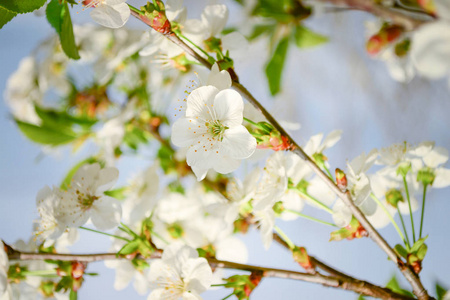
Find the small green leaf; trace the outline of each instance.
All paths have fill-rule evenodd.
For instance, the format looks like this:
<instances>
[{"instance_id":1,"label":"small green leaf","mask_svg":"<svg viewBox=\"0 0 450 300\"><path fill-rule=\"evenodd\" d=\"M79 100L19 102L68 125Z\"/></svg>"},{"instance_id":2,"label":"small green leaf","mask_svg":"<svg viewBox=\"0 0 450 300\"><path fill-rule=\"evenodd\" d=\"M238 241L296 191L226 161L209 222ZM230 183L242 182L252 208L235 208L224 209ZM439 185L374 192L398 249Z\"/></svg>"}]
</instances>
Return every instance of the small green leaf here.
<instances>
[{"instance_id":1,"label":"small green leaf","mask_svg":"<svg viewBox=\"0 0 450 300\"><path fill-rule=\"evenodd\" d=\"M60 4L58 0L51 0L51 2L47 5L46 12L46 16L48 21L51 25L56 31L59 35L61 32L61 23L62 25L61 13L64 6Z\"/></svg>"},{"instance_id":2,"label":"small green leaf","mask_svg":"<svg viewBox=\"0 0 450 300\"><path fill-rule=\"evenodd\" d=\"M18 14L2 7L0 7L0 29L6 24L14 18L14 17Z\"/></svg>"},{"instance_id":3,"label":"small green leaf","mask_svg":"<svg viewBox=\"0 0 450 300\"><path fill-rule=\"evenodd\" d=\"M70 15L69 8L67 3L65 3L62 13L62 19L60 37L61 45L64 51L68 57L76 60L80 59L79 53L76 45L73 31L73 27Z\"/></svg>"},{"instance_id":4,"label":"small green leaf","mask_svg":"<svg viewBox=\"0 0 450 300\"><path fill-rule=\"evenodd\" d=\"M249 37L248 38L249 41L251 41L259 37L264 34L269 34L273 33L276 27L276 25L274 24L261 24L263 25L258 25L254 26L253 30Z\"/></svg>"},{"instance_id":5,"label":"small green leaf","mask_svg":"<svg viewBox=\"0 0 450 300\"><path fill-rule=\"evenodd\" d=\"M45 4L47 0L0 0L0 6L12 12L23 14L21 13L28 13L40 8L41 7Z\"/></svg>"},{"instance_id":6,"label":"small green leaf","mask_svg":"<svg viewBox=\"0 0 450 300\"><path fill-rule=\"evenodd\" d=\"M118 253L118 254L123 255L127 255L136 252L139 248L141 241L138 239L136 239L126 244L122 247Z\"/></svg>"},{"instance_id":7,"label":"small green leaf","mask_svg":"<svg viewBox=\"0 0 450 300\"><path fill-rule=\"evenodd\" d=\"M443 300L444 298L445 293L446 295L447 290L438 283L437 282L435 287L436 289L437 300Z\"/></svg>"},{"instance_id":8,"label":"small green leaf","mask_svg":"<svg viewBox=\"0 0 450 300\"><path fill-rule=\"evenodd\" d=\"M78 137L72 133L67 133L54 128L42 127L31 124L17 120L16 121L19 128L26 137L35 142L41 144L55 146L69 143L75 140Z\"/></svg>"},{"instance_id":9,"label":"small green leaf","mask_svg":"<svg viewBox=\"0 0 450 300\"><path fill-rule=\"evenodd\" d=\"M127 187L123 187L112 190L106 191L103 193L108 196L112 197L118 200L123 200L126 198L125 193L125 192L127 189Z\"/></svg>"},{"instance_id":10,"label":"small green leaf","mask_svg":"<svg viewBox=\"0 0 450 300\"><path fill-rule=\"evenodd\" d=\"M399 294L407 296L414 297L414 295L410 292L401 288L395 276L395 274L388 283L387 282L386 288L390 289L390 290Z\"/></svg>"},{"instance_id":11,"label":"small green leaf","mask_svg":"<svg viewBox=\"0 0 450 300\"><path fill-rule=\"evenodd\" d=\"M272 57L267 65L265 70L266 74L269 84L270 91L272 95L276 95L280 91L280 87L282 72L289 44L289 38L283 38L278 44L274 53Z\"/></svg>"},{"instance_id":12,"label":"small green leaf","mask_svg":"<svg viewBox=\"0 0 450 300\"><path fill-rule=\"evenodd\" d=\"M402 246L403 245L398 244L396 245L395 245L394 249L397 253L399 255L402 257L406 258L408 254L407 250Z\"/></svg>"},{"instance_id":13,"label":"small green leaf","mask_svg":"<svg viewBox=\"0 0 450 300\"><path fill-rule=\"evenodd\" d=\"M328 42L329 39L327 37L314 32L303 26L300 25L296 27L294 38L295 36L295 40L297 47L302 48L307 48L317 46L324 43Z\"/></svg>"},{"instance_id":14,"label":"small green leaf","mask_svg":"<svg viewBox=\"0 0 450 300\"><path fill-rule=\"evenodd\" d=\"M411 251L409 252L413 253L417 252L419 249L420 248L421 248L425 241L428 237L427 235L426 237L422 238L415 242L413 246L411 247Z\"/></svg>"},{"instance_id":15,"label":"small green leaf","mask_svg":"<svg viewBox=\"0 0 450 300\"><path fill-rule=\"evenodd\" d=\"M76 292L72 290L71 289L69 296L69 300L77 300L77 292Z\"/></svg>"},{"instance_id":16,"label":"small green leaf","mask_svg":"<svg viewBox=\"0 0 450 300\"><path fill-rule=\"evenodd\" d=\"M61 189L63 190L67 190L70 185L71 181L73 177L80 167L86 164L91 164L97 162L97 161L94 157L90 157L86 159L85 159L78 163L73 167L72 167L63 180L60 186Z\"/></svg>"},{"instance_id":17,"label":"small green leaf","mask_svg":"<svg viewBox=\"0 0 450 300\"><path fill-rule=\"evenodd\" d=\"M423 260L425 258L427 251L427 246L428 245L424 244L418 249L417 254L417 258L418 256L419 260Z\"/></svg>"}]
</instances>

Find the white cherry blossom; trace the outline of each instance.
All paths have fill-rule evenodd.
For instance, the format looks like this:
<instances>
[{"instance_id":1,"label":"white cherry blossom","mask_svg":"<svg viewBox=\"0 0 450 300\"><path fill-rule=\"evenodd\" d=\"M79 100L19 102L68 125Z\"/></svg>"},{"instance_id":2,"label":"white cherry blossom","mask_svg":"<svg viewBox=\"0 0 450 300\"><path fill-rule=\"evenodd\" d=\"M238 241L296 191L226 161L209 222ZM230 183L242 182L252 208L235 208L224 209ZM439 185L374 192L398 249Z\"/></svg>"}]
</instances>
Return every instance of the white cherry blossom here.
<instances>
[{"instance_id":1,"label":"white cherry blossom","mask_svg":"<svg viewBox=\"0 0 450 300\"><path fill-rule=\"evenodd\" d=\"M153 262L150 267L148 278L154 288L147 300L157 300L182 299L187 300L202 299L200 295L210 287L212 280L212 270L205 258L199 258L196 250L180 243L174 243L167 247L164 251L161 259Z\"/></svg>"},{"instance_id":2,"label":"white cherry blossom","mask_svg":"<svg viewBox=\"0 0 450 300\"><path fill-rule=\"evenodd\" d=\"M8 300L12 299L12 293L10 284L8 282L8 277L9 261L8 256L5 251L3 242L0 239L0 299L3 300Z\"/></svg>"},{"instance_id":3,"label":"white cherry blossom","mask_svg":"<svg viewBox=\"0 0 450 300\"><path fill-rule=\"evenodd\" d=\"M66 191L58 191L61 198L61 202L60 206L61 212L60 220L70 227L76 227L84 225L90 219L96 228L103 230L111 229L119 224L121 217L121 205L117 200L103 194L113 187L118 178L118 169L111 167L102 169L98 163L84 165L79 169L73 177L70 188Z\"/></svg>"},{"instance_id":4,"label":"white cherry blossom","mask_svg":"<svg viewBox=\"0 0 450 300\"><path fill-rule=\"evenodd\" d=\"M188 96L187 100L186 115L175 122L172 127L172 141L176 146L183 147L189 147L186 155L187 163L192 169L196 175L199 181L205 178L208 170L212 168L219 173L226 174L236 170L239 166L242 159L245 159L252 155L256 148L256 140L247 130L242 124L243 118L243 101L241 96L236 92L230 89L219 91L215 86L204 86L195 90Z\"/></svg>"},{"instance_id":5,"label":"white cherry blossom","mask_svg":"<svg viewBox=\"0 0 450 300\"><path fill-rule=\"evenodd\" d=\"M126 0L85 0L83 3L86 8L94 7L90 14L93 20L103 26L111 28L119 28L123 26L128 20L130 15L130 9L126 3Z\"/></svg>"}]
</instances>

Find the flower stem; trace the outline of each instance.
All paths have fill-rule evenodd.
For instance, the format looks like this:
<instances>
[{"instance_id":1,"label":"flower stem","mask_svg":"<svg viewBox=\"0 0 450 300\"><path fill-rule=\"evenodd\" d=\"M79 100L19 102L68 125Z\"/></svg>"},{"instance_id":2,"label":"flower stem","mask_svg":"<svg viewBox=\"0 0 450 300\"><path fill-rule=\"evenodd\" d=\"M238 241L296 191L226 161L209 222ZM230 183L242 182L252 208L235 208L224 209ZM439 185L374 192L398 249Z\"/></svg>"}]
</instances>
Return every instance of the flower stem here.
<instances>
[{"instance_id":1,"label":"flower stem","mask_svg":"<svg viewBox=\"0 0 450 300\"><path fill-rule=\"evenodd\" d=\"M390 213L380 200L372 193L370 195L373 200L380 206L388 217L390 221L393 225L398 233L403 242L404 242L405 246L407 246L407 243L405 237L398 226L394 219Z\"/></svg>"},{"instance_id":2,"label":"flower stem","mask_svg":"<svg viewBox=\"0 0 450 300\"><path fill-rule=\"evenodd\" d=\"M197 49L202 52L206 57L207 55L208 60L212 60L215 61L213 57L212 57L204 50L189 39L181 33L179 32L177 32L178 37L179 36L191 44Z\"/></svg>"},{"instance_id":3,"label":"flower stem","mask_svg":"<svg viewBox=\"0 0 450 300\"><path fill-rule=\"evenodd\" d=\"M278 226L274 226L274 230L280 235L289 247L291 250L295 248L295 244L292 241Z\"/></svg>"},{"instance_id":4,"label":"flower stem","mask_svg":"<svg viewBox=\"0 0 450 300\"><path fill-rule=\"evenodd\" d=\"M419 240L422 236L423 223L424 217L425 205L427 186L427 184L424 184L423 195L422 208L421 215L421 219L419 235Z\"/></svg>"},{"instance_id":5,"label":"flower stem","mask_svg":"<svg viewBox=\"0 0 450 300\"><path fill-rule=\"evenodd\" d=\"M89 231L95 232L101 234L112 237L123 240L129 242L130 242L130 240L123 237L107 233L103 232L88 228L81 226L78 228L83 229Z\"/></svg>"},{"instance_id":6,"label":"flower stem","mask_svg":"<svg viewBox=\"0 0 450 300\"><path fill-rule=\"evenodd\" d=\"M297 215L301 217L318 223L334 227L338 227L335 224L324 221L316 218L299 212L289 209L285 209L286 212L289 212Z\"/></svg>"},{"instance_id":7,"label":"flower stem","mask_svg":"<svg viewBox=\"0 0 450 300\"><path fill-rule=\"evenodd\" d=\"M403 183L404 181L405 190L407 198L409 209L411 221L412 232L413 236L413 241L415 244L416 239L415 238L415 233L413 217L411 204L409 192L408 185L406 180L406 176L404 174L403 177Z\"/></svg>"},{"instance_id":8,"label":"flower stem","mask_svg":"<svg viewBox=\"0 0 450 300\"><path fill-rule=\"evenodd\" d=\"M323 209L328 212L328 213L333 214L332 208L331 210L327 205L326 205L314 197L305 192L303 192L297 189L295 189L299 194L311 200L318 205Z\"/></svg>"},{"instance_id":9,"label":"flower stem","mask_svg":"<svg viewBox=\"0 0 450 300\"><path fill-rule=\"evenodd\" d=\"M154 231L152 229L151 234L155 236L163 242L168 245L170 243L160 235Z\"/></svg>"},{"instance_id":10,"label":"flower stem","mask_svg":"<svg viewBox=\"0 0 450 300\"><path fill-rule=\"evenodd\" d=\"M398 211L399 216L402 224L403 230L404 230L407 242L407 247L410 248L410 243L408 235L404 222L401 212L399 209L398 204L397 207L396 207Z\"/></svg>"},{"instance_id":11,"label":"flower stem","mask_svg":"<svg viewBox=\"0 0 450 300\"><path fill-rule=\"evenodd\" d=\"M50 270L37 270L27 271L23 271L20 273L26 276L37 276L46 277L53 276L53 275L57 277L58 276L54 268Z\"/></svg>"},{"instance_id":12,"label":"flower stem","mask_svg":"<svg viewBox=\"0 0 450 300\"><path fill-rule=\"evenodd\" d=\"M231 293L231 294L222 299L223 300L225 300L229 298L235 294L233 293Z\"/></svg>"},{"instance_id":13,"label":"flower stem","mask_svg":"<svg viewBox=\"0 0 450 300\"><path fill-rule=\"evenodd\" d=\"M325 165L324 163L323 166L323 167L326 172L330 178L333 182L335 181L330 171Z\"/></svg>"}]
</instances>

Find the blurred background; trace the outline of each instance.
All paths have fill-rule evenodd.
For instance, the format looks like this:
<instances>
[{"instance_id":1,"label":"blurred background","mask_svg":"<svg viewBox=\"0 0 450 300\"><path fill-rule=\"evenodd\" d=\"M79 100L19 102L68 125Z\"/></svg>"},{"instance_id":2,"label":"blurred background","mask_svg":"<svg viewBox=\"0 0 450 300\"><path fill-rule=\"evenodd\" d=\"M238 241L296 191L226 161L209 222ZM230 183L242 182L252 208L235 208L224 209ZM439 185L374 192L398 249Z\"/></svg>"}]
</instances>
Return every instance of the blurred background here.
<instances>
[{"instance_id":1,"label":"blurred background","mask_svg":"<svg viewBox=\"0 0 450 300\"><path fill-rule=\"evenodd\" d=\"M264 64L269 52L264 40L252 44L246 58L236 61L236 69L242 83L271 111L281 120L301 123L302 128L292 134L301 145L312 135L321 132L326 134L335 129L343 129L343 139L327 153L332 169L339 167L345 169L345 163L364 152L405 141L414 144L424 141L435 141L437 145L450 149L450 94L447 82L415 78L408 84L398 83L391 78L383 62L369 58L365 51L365 21L374 19L369 15L354 11L322 14L307 20L308 27L330 37L330 42L319 47L305 50L290 47L283 77L283 92L274 99L270 97L264 73ZM38 217L35 204L36 192L46 185L57 185L71 167L89 152L87 148L74 155L67 149L56 155L46 156L38 145L33 144L21 135L11 118L3 100L0 104L0 204L0 237L10 244L19 239L28 240L32 233L32 221ZM311 254L346 273L383 286L397 272L395 267L372 241L366 238L352 241L328 242L330 228L301 219L287 223L280 220L278 224L298 245L305 246ZM450 260L447 255L450 244L450 224L448 215L450 211L449 188L440 190L432 190L428 195L424 232L430 235L427 241L428 251L421 277L428 290L434 295L434 284L437 280L445 287L450 288ZM0 96L4 91L7 79L17 68L21 59L30 54L39 42L53 34L53 30L43 17L30 14L15 18L0 31ZM359 295L303 282L269 278L264 280L252 295L253 299L356 299ZM106 268L102 262L89 264L88 272L99 272L100 276L88 278L79 293L79 299L147 299L138 295L131 286L119 292L113 289L114 271ZM274 243L268 251L264 250L258 233L253 231L242 237L248 247L250 264L296 270L302 270L292 260L288 252ZM81 231L81 240L70 249L75 253L108 251L109 238ZM141 168L141 162L130 159L121 159L118 165L120 172L119 186ZM185 1L192 17L199 17L206 1L190 1ZM230 25L242 18L235 2L225 2L230 8ZM88 12L75 13L75 8L71 13L75 24L91 22ZM391 225L380 231L392 245L399 241ZM216 290L204 293L204 299L220 299L228 295L228 291ZM145 29L137 20L130 19L127 26ZM405 288L409 286L398 276Z\"/></svg>"}]
</instances>

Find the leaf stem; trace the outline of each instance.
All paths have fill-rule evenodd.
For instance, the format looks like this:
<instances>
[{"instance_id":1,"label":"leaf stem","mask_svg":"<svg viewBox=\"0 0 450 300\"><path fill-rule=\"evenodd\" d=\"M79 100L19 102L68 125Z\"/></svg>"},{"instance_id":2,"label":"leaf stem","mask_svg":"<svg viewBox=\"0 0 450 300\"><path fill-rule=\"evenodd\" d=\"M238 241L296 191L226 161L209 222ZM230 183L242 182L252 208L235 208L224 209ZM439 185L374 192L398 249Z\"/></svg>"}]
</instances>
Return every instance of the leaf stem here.
<instances>
[{"instance_id":1,"label":"leaf stem","mask_svg":"<svg viewBox=\"0 0 450 300\"><path fill-rule=\"evenodd\" d=\"M335 224L321 220L316 218L299 212L289 209L285 209L286 212L289 212L297 215L301 217L318 223L334 227L338 227Z\"/></svg>"},{"instance_id":2,"label":"leaf stem","mask_svg":"<svg viewBox=\"0 0 450 300\"><path fill-rule=\"evenodd\" d=\"M107 233L95 230L95 229L86 228L86 227L81 226L78 228L85 230L97 233L111 237L112 237L123 240L129 242L130 242L130 240L123 237Z\"/></svg>"},{"instance_id":3,"label":"leaf stem","mask_svg":"<svg viewBox=\"0 0 450 300\"><path fill-rule=\"evenodd\" d=\"M245 117L243 119L247 122L253 125L257 126L259 125L255 122Z\"/></svg>"},{"instance_id":4,"label":"leaf stem","mask_svg":"<svg viewBox=\"0 0 450 300\"><path fill-rule=\"evenodd\" d=\"M57 276L55 269L50 269L52 270L39 270L23 271L20 273L26 276L43 276L47 277L53 275Z\"/></svg>"},{"instance_id":5,"label":"leaf stem","mask_svg":"<svg viewBox=\"0 0 450 300\"><path fill-rule=\"evenodd\" d=\"M208 60L212 60L215 61L215 59L211 56L203 49L189 39L180 32L176 32L176 34L188 42L192 45L197 49L202 52L206 57L207 55Z\"/></svg>"},{"instance_id":6,"label":"leaf stem","mask_svg":"<svg viewBox=\"0 0 450 300\"><path fill-rule=\"evenodd\" d=\"M135 12L139 14L140 16L142 13L142 11L131 5L127 3L128 7L129 5L130 10Z\"/></svg>"},{"instance_id":7,"label":"leaf stem","mask_svg":"<svg viewBox=\"0 0 450 300\"><path fill-rule=\"evenodd\" d=\"M399 208L397 204L397 209L402 226L405 233L406 238L407 242L407 247L410 248L411 246L410 247L410 242L406 228L403 218L403 217Z\"/></svg>"}]
</instances>

